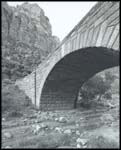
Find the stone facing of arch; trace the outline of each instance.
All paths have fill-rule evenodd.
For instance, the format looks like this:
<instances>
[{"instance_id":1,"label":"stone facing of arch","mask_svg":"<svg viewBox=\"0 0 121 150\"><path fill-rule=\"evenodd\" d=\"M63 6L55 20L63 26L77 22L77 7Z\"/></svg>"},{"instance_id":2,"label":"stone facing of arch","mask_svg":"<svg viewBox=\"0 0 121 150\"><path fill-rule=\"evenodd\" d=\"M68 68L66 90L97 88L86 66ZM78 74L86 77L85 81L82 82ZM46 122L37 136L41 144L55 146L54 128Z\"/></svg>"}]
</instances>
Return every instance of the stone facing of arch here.
<instances>
[{"instance_id":1,"label":"stone facing of arch","mask_svg":"<svg viewBox=\"0 0 121 150\"><path fill-rule=\"evenodd\" d=\"M70 97L76 98L74 96L77 91L77 86L72 86L78 83L76 80L69 82L68 86L64 84L66 84L67 83L63 81L63 86L61 86L61 91L69 89L66 87L73 87L72 91L63 93L59 92L58 87L59 81L62 83L61 79L55 82L52 81L55 79L49 79L51 78L47 76L50 75L55 73L59 71L52 71L55 65L57 69L58 62L63 62L61 61L66 55L78 50L83 51L82 56L87 52L84 50L88 50L88 54L91 54L90 57L92 56L91 51L93 48L97 48L100 55L101 56L101 55L104 57L100 57L97 53L94 54L95 58L98 56L98 58L102 60L104 65L107 61L107 60L112 64L106 68L115 66L115 60L119 60L118 59L117 53L119 52L119 2L98 2L89 12L74 28L64 39L54 53L50 54L48 58L41 64L40 64L36 70L36 74L35 75L35 71L30 74L23 79L16 82L20 89L23 89L28 96L32 99L33 104L42 109L50 107L51 104L54 108L55 103L54 99L53 102L53 106L52 104L50 101L55 97L54 96L55 95L49 94L51 88L50 85L53 85L53 92L55 89L56 93L55 98L59 97L63 98L61 100L65 98L64 95L68 93L70 93L73 95L66 96L71 101ZM65 71L67 77L71 69L68 69L68 73L62 68L67 66L63 66L58 69L62 69L61 76L63 76ZM112 55L112 52L107 54L107 50L113 49L116 53ZM52 98L49 102L51 103L46 102L47 97ZM76 79L77 77L77 73L74 73L74 75ZM46 90L48 94L48 96L44 94ZM36 88L35 85L35 77L36 79ZM82 75L86 78L86 74ZM105 59L104 60L105 56L107 56L107 59ZM103 65L103 70L106 69ZM101 72L101 69L97 70ZM85 63L82 67L84 68ZM65 107L64 104L61 106ZM74 70L76 68L74 67L73 67ZM91 50L90 50L87 48L90 48ZM89 60L87 56L86 58ZM97 63L95 60L95 64ZM105 52L104 51L103 49L105 49ZM58 89L58 94L57 92ZM72 93L73 90L73 94Z\"/></svg>"}]
</instances>

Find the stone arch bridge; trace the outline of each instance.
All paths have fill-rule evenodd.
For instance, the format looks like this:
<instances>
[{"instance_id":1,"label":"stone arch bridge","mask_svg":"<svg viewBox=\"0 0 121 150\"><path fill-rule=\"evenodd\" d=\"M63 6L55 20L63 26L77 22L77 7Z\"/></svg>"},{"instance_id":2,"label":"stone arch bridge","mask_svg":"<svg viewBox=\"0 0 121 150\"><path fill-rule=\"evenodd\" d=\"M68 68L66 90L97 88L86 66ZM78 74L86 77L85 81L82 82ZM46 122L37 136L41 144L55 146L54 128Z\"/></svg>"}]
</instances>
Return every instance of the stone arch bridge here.
<instances>
[{"instance_id":1,"label":"stone arch bridge","mask_svg":"<svg viewBox=\"0 0 121 150\"><path fill-rule=\"evenodd\" d=\"M24 90L27 96L29 96L35 106L39 109L43 110L64 109L72 109L74 106L74 102L79 89L84 82L97 73L111 67L119 66L119 6L119 2L112 2L98 2L88 13L73 29L63 40L53 53L48 56L32 73L20 80L16 80L16 85L18 85L20 89Z\"/></svg>"}]
</instances>

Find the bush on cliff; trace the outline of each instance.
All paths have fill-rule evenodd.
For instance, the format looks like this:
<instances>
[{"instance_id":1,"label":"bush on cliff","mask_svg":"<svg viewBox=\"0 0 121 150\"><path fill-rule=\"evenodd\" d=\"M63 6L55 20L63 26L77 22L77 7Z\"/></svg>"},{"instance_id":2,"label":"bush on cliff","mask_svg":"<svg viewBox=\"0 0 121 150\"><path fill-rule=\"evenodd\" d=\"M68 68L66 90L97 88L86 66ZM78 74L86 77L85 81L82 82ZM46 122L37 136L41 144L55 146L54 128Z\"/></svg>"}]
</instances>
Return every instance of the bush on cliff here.
<instances>
[{"instance_id":1,"label":"bush on cliff","mask_svg":"<svg viewBox=\"0 0 121 150\"><path fill-rule=\"evenodd\" d=\"M20 89L16 86L15 85L14 83L7 79L5 80L3 80L2 83L2 111L3 113L8 112L19 112L23 110L28 106L31 106L31 102L28 97L27 97L23 91L19 90Z\"/></svg>"}]
</instances>

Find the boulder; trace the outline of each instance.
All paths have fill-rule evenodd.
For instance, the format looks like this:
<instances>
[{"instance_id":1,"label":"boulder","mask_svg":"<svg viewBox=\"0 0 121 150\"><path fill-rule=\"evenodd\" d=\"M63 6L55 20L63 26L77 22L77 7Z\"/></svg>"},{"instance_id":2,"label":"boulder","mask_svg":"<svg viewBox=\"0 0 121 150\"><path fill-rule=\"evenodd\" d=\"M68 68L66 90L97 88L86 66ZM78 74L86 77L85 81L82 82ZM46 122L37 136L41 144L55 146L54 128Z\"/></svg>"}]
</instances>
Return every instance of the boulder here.
<instances>
[{"instance_id":1,"label":"boulder","mask_svg":"<svg viewBox=\"0 0 121 150\"><path fill-rule=\"evenodd\" d=\"M9 132L5 132L4 135L6 138L12 138L14 136Z\"/></svg>"},{"instance_id":2,"label":"boulder","mask_svg":"<svg viewBox=\"0 0 121 150\"><path fill-rule=\"evenodd\" d=\"M80 134L79 130L76 130L76 135L80 135Z\"/></svg>"},{"instance_id":3,"label":"boulder","mask_svg":"<svg viewBox=\"0 0 121 150\"><path fill-rule=\"evenodd\" d=\"M79 143L75 146L78 148L81 148L81 145Z\"/></svg>"},{"instance_id":4,"label":"boulder","mask_svg":"<svg viewBox=\"0 0 121 150\"><path fill-rule=\"evenodd\" d=\"M87 143L87 139L78 138L76 141L78 143L82 145L82 146L86 144Z\"/></svg>"},{"instance_id":5,"label":"boulder","mask_svg":"<svg viewBox=\"0 0 121 150\"><path fill-rule=\"evenodd\" d=\"M42 129L48 128L48 125L47 125L43 123L42 122L40 126L41 128Z\"/></svg>"},{"instance_id":6,"label":"boulder","mask_svg":"<svg viewBox=\"0 0 121 150\"><path fill-rule=\"evenodd\" d=\"M67 121L64 117L60 117L59 120L60 123L66 123Z\"/></svg>"},{"instance_id":7,"label":"boulder","mask_svg":"<svg viewBox=\"0 0 121 150\"><path fill-rule=\"evenodd\" d=\"M72 134L71 129L67 129L63 132L66 134L69 134L70 136L71 132Z\"/></svg>"},{"instance_id":8,"label":"boulder","mask_svg":"<svg viewBox=\"0 0 121 150\"><path fill-rule=\"evenodd\" d=\"M33 131L35 135L36 134L40 131L41 127L37 124L38 125L33 125L34 129Z\"/></svg>"},{"instance_id":9,"label":"boulder","mask_svg":"<svg viewBox=\"0 0 121 150\"><path fill-rule=\"evenodd\" d=\"M63 130L61 129L63 128L57 127L56 126L55 131L59 131L57 132L62 133Z\"/></svg>"},{"instance_id":10,"label":"boulder","mask_svg":"<svg viewBox=\"0 0 121 150\"><path fill-rule=\"evenodd\" d=\"M75 129L71 129L72 134L76 132L76 130Z\"/></svg>"},{"instance_id":11,"label":"boulder","mask_svg":"<svg viewBox=\"0 0 121 150\"><path fill-rule=\"evenodd\" d=\"M2 117L2 121L5 121L7 119L3 118Z\"/></svg>"},{"instance_id":12,"label":"boulder","mask_svg":"<svg viewBox=\"0 0 121 150\"><path fill-rule=\"evenodd\" d=\"M23 122L27 122L28 120L26 117L23 121Z\"/></svg>"},{"instance_id":13,"label":"boulder","mask_svg":"<svg viewBox=\"0 0 121 150\"><path fill-rule=\"evenodd\" d=\"M59 121L59 119L57 118L55 118L55 121Z\"/></svg>"},{"instance_id":14,"label":"boulder","mask_svg":"<svg viewBox=\"0 0 121 150\"><path fill-rule=\"evenodd\" d=\"M77 129L79 127L79 123L76 123L75 127L76 126Z\"/></svg>"}]
</instances>

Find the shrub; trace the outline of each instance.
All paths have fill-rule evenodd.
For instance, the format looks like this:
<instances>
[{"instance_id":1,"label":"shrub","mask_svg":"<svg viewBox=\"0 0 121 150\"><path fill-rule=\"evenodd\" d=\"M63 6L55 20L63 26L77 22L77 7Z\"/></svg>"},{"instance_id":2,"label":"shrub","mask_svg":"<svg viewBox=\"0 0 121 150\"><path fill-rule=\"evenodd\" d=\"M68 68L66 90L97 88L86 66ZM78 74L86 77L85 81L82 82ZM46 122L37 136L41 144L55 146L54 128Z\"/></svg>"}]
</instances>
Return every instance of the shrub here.
<instances>
[{"instance_id":1,"label":"shrub","mask_svg":"<svg viewBox=\"0 0 121 150\"><path fill-rule=\"evenodd\" d=\"M111 83L115 80L116 76L115 75L111 75L113 74L109 71L105 72L105 80Z\"/></svg>"},{"instance_id":2,"label":"shrub","mask_svg":"<svg viewBox=\"0 0 121 150\"><path fill-rule=\"evenodd\" d=\"M110 92L106 92L108 93L105 93L104 98L108 99L112 99L112 94Z\"/></svg>"},{"instance_id":3,"label":"shrub","mask_svg":"<svg viewBox=\"0 0 121 150\"><path fill-rule=\"evenodd\" d=\"M29 99L25 94L23 91L19 90L19 88L12 83L13 84L5 84L4 82L4 86L2 88L2 111L3 113L7 111L8 112L10 111L11 113L14 109L14 112L18 112L25 109L25 107L29 106L30 104L31 106L31 100L29 100Z\"/></svg>"},{"instance_id":4,"label":"shrub","mask_svg":"<svg viewBox=\"0 0 121 150\"><path fill-rule=\"evenodd\" d=\"M115 78L110 72L106 72L105 74L105 78L104 79L100 76L99 75L95 76L87 81L81 88L80 90L82 101L81 100L81 105L85 107L89 107L91 103L91 101L95 99L99 101L101 100L102 96L104 96L104 98L109 99L111 99L111 92L110 94L109 90L111 87L111 85ZM97 98L98 96L98 100Z\"/></svg>"},{"instance_id":5,"label":"shrub","mask_svg":"<svg viewBox=\"0 0 121 150\"><path fill-rule=\"evenodd\" d=\"M15 110L14 110L10 112L9 111L8 117L22 117L23 115L23 113Z\"/></svg>"},{"instance_id":6,"label":"shrub","mask_svg":"<svg viewBox=\"0 0 121 150\"><path fill-rule=\"evenodd\" d=\"M5 78L7 79L3 79L2 83L2 87L6 87L5 86L13 84L14 82L9 79Z\"/></svg>"}]
</instances>

